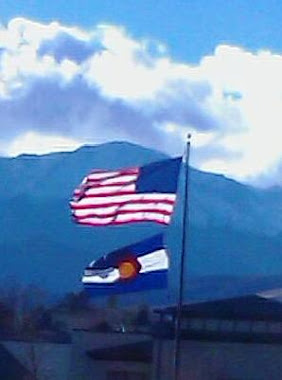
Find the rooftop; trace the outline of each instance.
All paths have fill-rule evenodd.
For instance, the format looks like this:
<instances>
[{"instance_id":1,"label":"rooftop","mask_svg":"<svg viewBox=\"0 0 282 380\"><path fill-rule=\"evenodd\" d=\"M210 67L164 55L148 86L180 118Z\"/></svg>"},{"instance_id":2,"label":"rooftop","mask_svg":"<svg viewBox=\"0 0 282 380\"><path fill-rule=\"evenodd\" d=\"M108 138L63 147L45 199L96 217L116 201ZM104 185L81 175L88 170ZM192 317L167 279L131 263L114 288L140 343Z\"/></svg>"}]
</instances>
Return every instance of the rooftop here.
<instances>
[{"instance_id":1,"label":"rooftop","mask_svg":"<svg viewBox=\"0 0 282 380\"><path fill-rule=\"evenodd\" d=\"M205 318L220 319L243 320L282 321L282 304L281 302L255 295L250 295L252 296L239 297L193 304L183 305L183 317L188 318ZM164 315L175 315L177 309L175 305L161 309L156 309L155 312Z\"/></svg>"}]
</instances>

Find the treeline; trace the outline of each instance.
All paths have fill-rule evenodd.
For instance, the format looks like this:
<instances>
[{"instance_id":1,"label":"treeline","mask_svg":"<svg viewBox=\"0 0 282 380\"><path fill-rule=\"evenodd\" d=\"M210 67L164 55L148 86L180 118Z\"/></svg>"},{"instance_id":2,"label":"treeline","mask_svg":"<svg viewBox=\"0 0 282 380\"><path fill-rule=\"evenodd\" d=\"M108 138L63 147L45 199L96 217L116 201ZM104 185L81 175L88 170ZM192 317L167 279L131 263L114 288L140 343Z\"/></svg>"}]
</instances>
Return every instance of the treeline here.
<instances>
[{"instance_id":1,"label":"treeline","mask_svg":"<svg viewBox=\"0 0 282 380\"><path fill-rule=\"evenodd\" d=\"M152 314L149 306L145 304L139 305L129 308L119 307L117 296L112 296L108 298L103 306L94 304L96 302L89 298L85 292L69 293L55 302L50 303L49 296L46 292L37 286L33 285L25 286L12 286L0 289L0 339L6 339L10 338L17 339L41 339L64 340L68 339L68 333L71 326L67 326L67 322L71 318L76 316L82 314L92 322L85 325L94 331L131 331L142 330L146 331L150 328L152 320Z\"/></svg>"},{"instance_id":2,"label":"treeline","mask_svg":"<svg viewBox=\"0 0 282 380\"><path fill-rule=\"evenodd\" d=\"M36 337L40 331L56 331L56 326L52 323L51 312L51 308L47 301L47 293L35 285L24 286L15 285L4 288L3 286L0 290L0 334L2 338L8 337L21 338Z\"/></svg>"}]
</instances>

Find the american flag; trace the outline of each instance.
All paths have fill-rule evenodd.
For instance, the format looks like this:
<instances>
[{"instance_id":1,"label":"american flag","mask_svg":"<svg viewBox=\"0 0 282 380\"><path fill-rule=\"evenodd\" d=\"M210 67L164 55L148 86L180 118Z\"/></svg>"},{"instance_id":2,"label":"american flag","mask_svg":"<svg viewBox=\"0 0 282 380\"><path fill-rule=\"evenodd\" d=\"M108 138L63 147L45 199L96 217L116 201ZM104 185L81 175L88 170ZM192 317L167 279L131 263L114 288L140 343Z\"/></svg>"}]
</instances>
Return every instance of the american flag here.
<instances>
[{"instance_id":1,"label":"american flag","mask_svg":"<svg viewBox=\"0 0 282 380\"><path fill-rule=\"evenodd\" d=\"M80 186L74 192L73 198L70 204L75 222L82 224L95 226L119 224L143 221L149 221L169 225L176 198L177 182L181 159L177 158L160 161L141 167L124 168L117 170L94 170L84 178Z\"/></svg>"}]
</instances>

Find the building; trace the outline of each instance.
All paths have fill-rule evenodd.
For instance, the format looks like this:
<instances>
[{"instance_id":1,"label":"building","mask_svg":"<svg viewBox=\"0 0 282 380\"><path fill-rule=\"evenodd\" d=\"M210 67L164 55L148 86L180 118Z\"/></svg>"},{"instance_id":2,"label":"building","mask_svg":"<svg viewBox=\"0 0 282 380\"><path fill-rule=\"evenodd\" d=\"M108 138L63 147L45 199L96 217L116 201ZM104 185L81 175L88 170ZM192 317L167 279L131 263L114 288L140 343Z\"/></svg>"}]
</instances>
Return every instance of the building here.
<instances>
[{"instance_id":1,"label":"building","mask_svg":"<svg viewBox=\"0 0 282 380\"><path fill-rule=\"evenodd\" d=\"M282 304L272 299L268 299L258 296L241 297L183 306L182 316L179 372L181 380L280 380L282 371ZM157 319L150 332L117 330L113 332L109 329L104 331L80 327L71 330L71 340L63 342L40 341L34 342L12 341L2 341L2 354L0 349L0 359L7 357L17 370L15 380L26 380L25 376L37 372L39 380L145 380L171 380L173 376L174 330L176 311L175 306L156 310ZM4 358L0 364L0 373L8 369Z\"/></svg>"},{"instance_id":2,"label":"building","mask_svg":"<svg viewBox=\"0 0 282 380\"><path fill-rule=\"evenodd\" d=\"M280 380L282 371L282 304L273 300L257 296L248 296L236 298L183 306L181 330L180 359L179 373L181 380L191 379L198 380ZM176 307L169 307L155 311L159 314L158 329L155 330L154 339L154 380L171 380L173 372L174 326Z\"/></svg>"},{"instance_id":3,"label":"building","mask_svg":"<svg viewBox=\"0 0 282 380\"><path fill-rule=\"evenodd\" d=\"M128 332L95 332L80 329L73 331L73 343L71 357L71 364L69 380L150 380L152 377L152 361L153 357L152 353L153 345L152 339L150 335Z\"/></svg>"},{"instance_id":4,"label":"building","mask_svg":"<svg viewBox=\"0 0 282 380\"><path fill-rule=\"evenodd\" d=\"M19 373L23 373L23 377L18 377L0 376L0 379L10 380L14 379L25 380L69 380L69 376L71 352L71 344L66 342L62 343L36 340L37 341L10 340L6 340L1 342L5 350L17 365L18 371ZM1 368L2 363L0 361L0 375L3 368ZM15 364L11 364L10 369L15 368ZM0 353L0 359L1 357L1 351Z\"/></svg>"},{"instance_id":5,"label":"building","mask_svg":"<svg viewBox=\"0 0 282 380\"><path fill-rule=\"evenodd\" d=\"M0 345L0 379L11 380L25 380L29 379L31 374L30 373L27 368L18 361L1 343Z\"/></svg>"}]
</instances>

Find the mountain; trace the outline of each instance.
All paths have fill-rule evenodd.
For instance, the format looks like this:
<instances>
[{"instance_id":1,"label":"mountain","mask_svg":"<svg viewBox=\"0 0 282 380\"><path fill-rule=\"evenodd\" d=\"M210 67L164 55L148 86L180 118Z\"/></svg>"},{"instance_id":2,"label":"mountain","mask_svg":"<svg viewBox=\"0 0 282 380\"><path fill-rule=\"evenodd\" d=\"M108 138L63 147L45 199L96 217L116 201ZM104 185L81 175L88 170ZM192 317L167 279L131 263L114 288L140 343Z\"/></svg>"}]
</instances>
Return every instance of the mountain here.
<instances>
[{"instance_id":1,"label":"mountain","mask_svg":"<svg viewBox=\"0 0 282 380\"><path fill-rule=\"evenodd\" d=\"M135 165L140 165L167 158L163 153L125 142L114 142L95 146L85 146L74 152L57 153L39 156L33 155L22 155L15 158L0 158L0 208L1 212L0 227L0 283L4 286L11 283L36 284L54 294L62 295L66 292L81 289L80 278L83 269L92 260L122 245L130 244L138 240L162 231L166 232L167 242L171 252L171 284L169 292L151 292L141 296L152 300L173 301L178 279L179 254L181 245L181 235L183 179L180 179L178 201L172 224L167 228L148 223L131 226L97 227L78 226L72 222L68 203L74 189L92 168L106 168L111 169ZM269 288L282 286L282 188L260 189L245 185L224 177L191 169L189 179L189 206L190 220L187 243L186 282L186 298L195 301L241 294ZM130 296L133 300L135 295Z\"/></svg>"}]
</instances>

